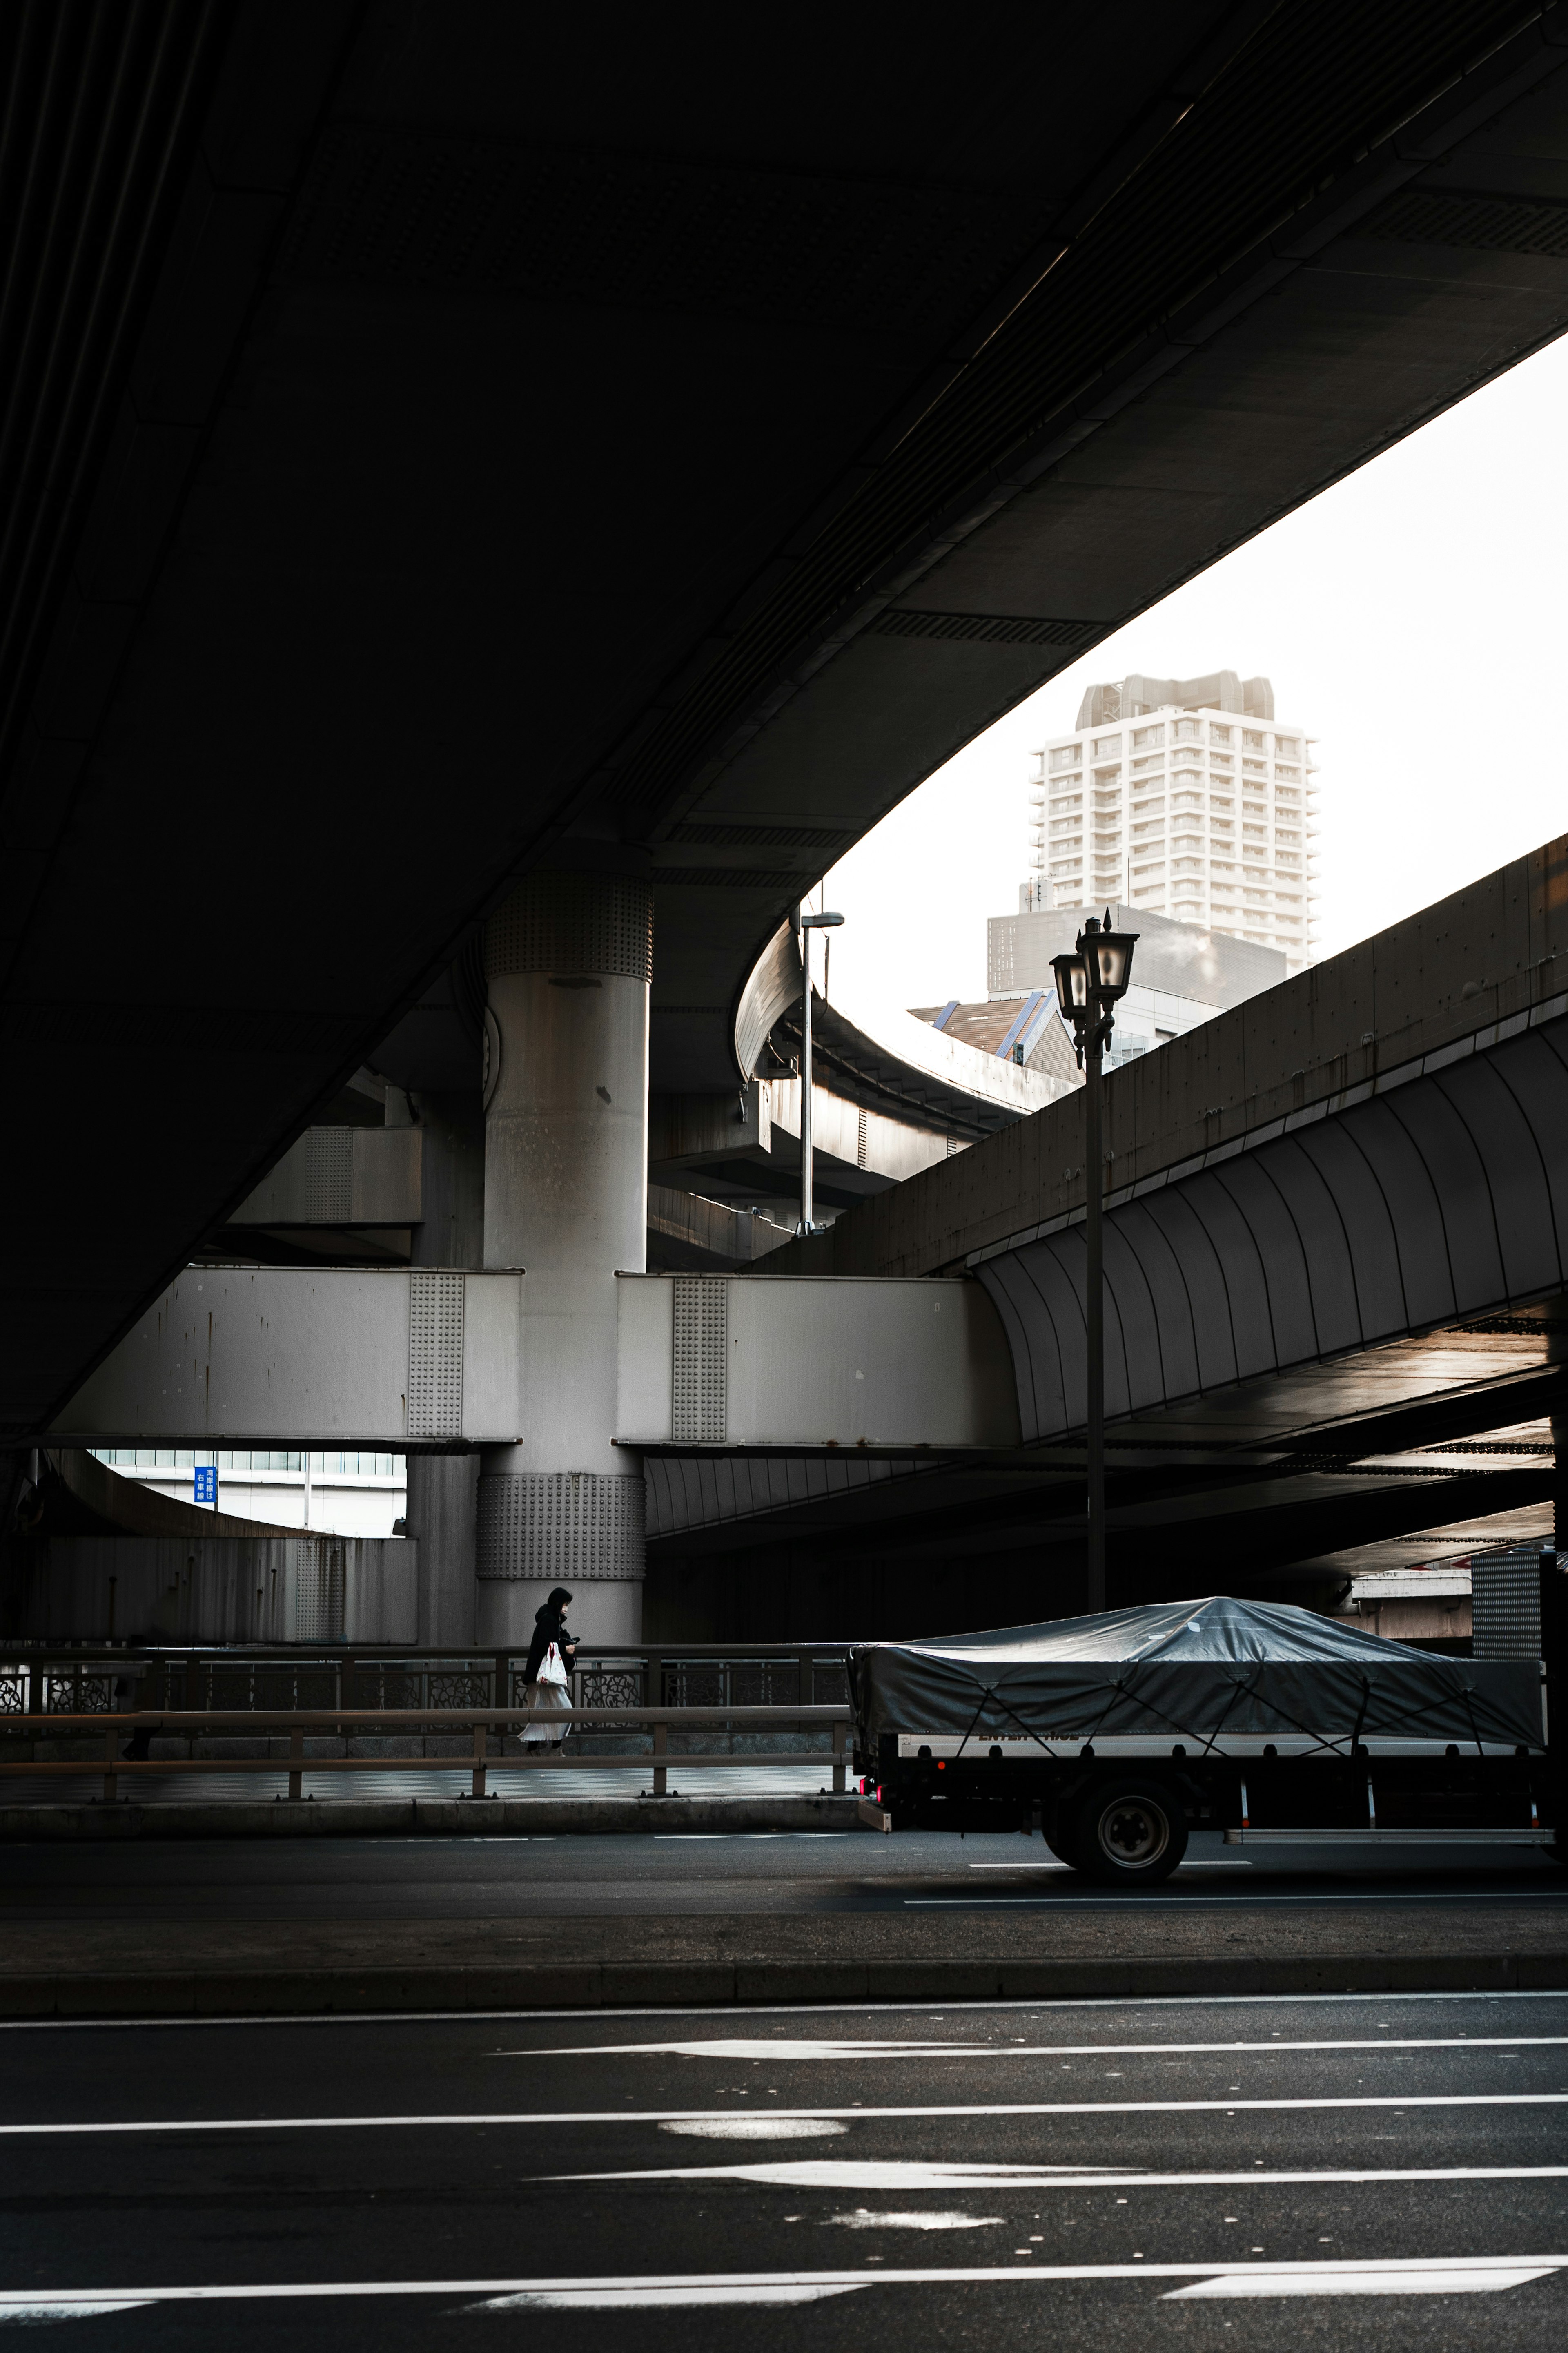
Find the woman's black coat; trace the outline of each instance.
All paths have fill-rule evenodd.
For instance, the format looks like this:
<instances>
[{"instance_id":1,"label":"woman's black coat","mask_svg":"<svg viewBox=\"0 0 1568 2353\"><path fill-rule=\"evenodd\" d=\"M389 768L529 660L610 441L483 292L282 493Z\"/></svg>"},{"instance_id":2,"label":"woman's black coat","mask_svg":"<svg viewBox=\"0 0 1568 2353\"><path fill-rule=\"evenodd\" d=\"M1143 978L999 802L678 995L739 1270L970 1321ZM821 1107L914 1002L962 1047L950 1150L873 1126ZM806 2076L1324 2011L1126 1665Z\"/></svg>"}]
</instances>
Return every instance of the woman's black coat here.
<instances>
[{"instance_id":1,"label":"woman's black coat","mask_svg":"<svg viewBox=\"0 0 1568 2353\"><path fill-rule=\"evenodd\" d=\"M562 1618L562 1607L547 1602L536 1612L534 1631L531 1644L524 1681L531 1684L537 1681L539 1671L552 1641L558 1644L564 1659L568 1638L564 1634Z\"/></svg>"}]
</instances>

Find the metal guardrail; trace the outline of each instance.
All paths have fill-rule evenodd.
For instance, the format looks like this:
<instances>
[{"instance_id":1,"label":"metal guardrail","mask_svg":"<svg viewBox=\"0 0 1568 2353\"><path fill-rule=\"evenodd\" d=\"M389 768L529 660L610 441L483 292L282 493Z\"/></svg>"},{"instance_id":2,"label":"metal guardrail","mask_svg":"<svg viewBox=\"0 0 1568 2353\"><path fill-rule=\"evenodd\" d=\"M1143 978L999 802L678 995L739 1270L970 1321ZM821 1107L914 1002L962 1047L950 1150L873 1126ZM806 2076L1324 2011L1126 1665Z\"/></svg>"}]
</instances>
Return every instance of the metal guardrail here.
<instances>
[{"instance_id":1,"label":"metal guardrail","mask_svg":"<svg viewBox=\"0 0 1568 2353\"><path fill-rule=\"evenodd\" d=\"M472 1731L472 1797L485 1798L490 1733L562 1725L563 1735L595 1724L621 1730L634 1725L652 1730L652 1752L649 1764L655 1798L668 1795L668 1773L672 1761L718 1767L784 1766L821 1770L830 1761L834 1794L846 1793L846 1736L851 1720L847 1707L620 1707L600 1710L374 1708L100 1711L12 1715L6 1721L18 1731L60 1737L74 1732L104 1736L103 1757L0 1760L0 1787L7 1776L99 1777L105 1801L116 1801L120 1778L196 1772L288 1772L289 1799L302 1799L304 1776L311 1770L425 1768L426 1758L351 1756L307 1758L304 1745L308 1733L348 1739L353 1727L371 1727L375 1734ZM121 1739L138 1731L178 1736L225 1731L290 1738L288 1758L237 1757L131 1759L120 1755ZM669 1730L735 1725L831 1730L831 1751L723 1754L669 1750ZM506 1769L542 1769L619 1761L567 1755L553 1747L506 1757Z\"/></svg>"}]
</instances>

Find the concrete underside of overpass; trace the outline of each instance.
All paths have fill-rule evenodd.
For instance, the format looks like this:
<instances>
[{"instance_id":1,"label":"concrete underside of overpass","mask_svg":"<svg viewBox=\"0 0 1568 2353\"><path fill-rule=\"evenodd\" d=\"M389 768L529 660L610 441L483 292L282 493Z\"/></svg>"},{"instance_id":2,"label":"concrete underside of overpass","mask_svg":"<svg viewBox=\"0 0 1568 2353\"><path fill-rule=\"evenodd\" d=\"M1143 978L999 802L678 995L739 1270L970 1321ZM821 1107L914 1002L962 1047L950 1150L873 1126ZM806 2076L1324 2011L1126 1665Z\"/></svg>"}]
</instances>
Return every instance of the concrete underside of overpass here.
<instances>
[{"instance_id":1,"label":"concrete underside of overpass","mask_svg":"<svg viewBox=\"0 0 1568 2353\"><path fill-rule=\"evenodd\" d=\"M1544 1326L1538 1335L1457 1333L1385 1351L1334 1381L1261 1382L1225 1401L1209 1427L1194 1413L1181 1438L1146 1428L1112 1434L1108 1458L1108 1588L1110 1606L1225 1590L1331 1608L1362 1560L1442 1557L1452 1531L1463 1527L1467 1551L1552 1532L1557 1491L1552 1433L1566 1396ZM1071 1615L1084 1606L1083 1445L1067 1442L977 1461L835 1460L788 1453L697 1460L688 1451L650 1457L647 1624L662 1635L697 1639L787 1639L816 1627L936 1631Z\"/></svg>"},{"instance_id":2,"label":"concrete underside of overpass","mask_svg":"<svg viewBox=\"0 0 1568 2353\"><path fill-rule=\"evenodd\" d=\"M24 1441L465 949L476 923L531 866L584 864L651 878L657 908L651 1053L656 1092L731 1092L734 1008L755 958L800 891L955 748L1098 639L1229 548L1562 331L1568 319L1568 33L1553 13L1495 5L1093 5L983 10L923 43L838 14L826 51L809 18L605 24L495 5L247 0L202 12L168 2L142 11L18 9L5 32L23 128L0 161L16 195L19 340L5 353L12 533L0 552L0 833L6 870L0 1016L17 1094L0 1183L0 1429Z\"/></svg>"},{"instance_id":3,"label":"concrete underside of overpass","mask_svg":"<svg viewBox=\"0 0 1568 2353\"><path fill-rule=\"evenodd\" d=\"M1109 1585L1114 1602L1209 1590L1274 1590L1324 1600L1345 1583L1357 1548L1426 1535L1540 1506L1545 1533L1559 1494L1553 1439L1568 1442L1568 839L1560 840L1114 1073L1105 1084ZM768 1274L863 1279L968 1274L991 1295L1009 1341L1024 1444L979 1461L660 1454L649 1460L649 1605L745 1632L760 1609L786 1613L792 1631L820 1622L961 1624L1065 1615L1079 1605L1084 1551L1084 1102L1077 1094L852 1209L824 1237L773 1253Z\"/></svg>"},{"instance_id":4,"label":"concrete underside of overpass","mask_svg":"<svg viewBox=\"0 0 1568 2353\"><path fill-rule=\"evenodd\" d=\"M1431 1556L1552 1531L1568 1371L1568 839L1563 839L1112 1074L1107 1088L1110 1588L1120 1601L1220 1588L1331 1603L1361 1560ZM851 1627L901 1630L1062 1614L1079 1606L1083 1571L1083 1103L1074 1094L861 1204L815 1243L784 1243L757 1273L704 1282L619 1277L616 1447L640 1463L647 1506L647 1631L664 1637L761 1639ZM298 1443L312 1430L357 1445L437 1438L472 1449L528 1430L531 1345L512 1346L531 1275L221 1270L193 1268L76 1398L55 1435L65 1442ZM402 1418L419 1383L415 1283L461 1291L462 1365L439 1426Z\"/></svg>"}]
</instances>

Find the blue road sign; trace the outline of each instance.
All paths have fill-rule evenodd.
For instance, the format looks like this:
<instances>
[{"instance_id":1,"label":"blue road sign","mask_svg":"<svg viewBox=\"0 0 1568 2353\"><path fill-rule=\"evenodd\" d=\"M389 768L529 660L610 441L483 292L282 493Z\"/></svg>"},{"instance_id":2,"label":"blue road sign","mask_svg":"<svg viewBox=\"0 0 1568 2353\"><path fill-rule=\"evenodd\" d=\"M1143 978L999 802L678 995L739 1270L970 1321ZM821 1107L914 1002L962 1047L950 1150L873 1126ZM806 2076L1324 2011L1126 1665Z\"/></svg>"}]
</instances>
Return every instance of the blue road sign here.
<instances>
[{"instance_id":1,"label":"blue road sign","mask_svg":"<svg viewBox=\"0 0 1568 2353\"><path fill-rule=\"evenodd\" d=\"M194 1473L195 1486L195 1503L216 1505L217 1499L217 1472L216 1465L195 1466Z\"/></svg>"}]
</instances>

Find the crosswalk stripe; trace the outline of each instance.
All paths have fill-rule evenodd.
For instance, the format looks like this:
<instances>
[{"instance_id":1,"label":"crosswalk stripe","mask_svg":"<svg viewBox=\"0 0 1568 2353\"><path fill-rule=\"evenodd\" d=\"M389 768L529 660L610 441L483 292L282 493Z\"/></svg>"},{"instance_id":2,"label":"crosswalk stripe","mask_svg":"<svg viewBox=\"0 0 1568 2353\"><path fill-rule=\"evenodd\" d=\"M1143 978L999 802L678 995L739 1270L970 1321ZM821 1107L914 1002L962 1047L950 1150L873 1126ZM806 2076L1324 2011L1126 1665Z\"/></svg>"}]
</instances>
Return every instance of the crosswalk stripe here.
<instances>
[{"instance_id":1,"label":"crosswalk stripe","mask_svg":"<svg viewBox=\"0 0 1568 2353\"><path fill-rule=\"evenodd\" d=\"M1074 2281L1096 2283L1145 2279L1374 2279L1405 2274L1413 2284L1449 2274L1497 2274L1538 2275L1568 2269L1568 2253L1361 2259L1258 2263L1237 2262L980 2265L697 2274L216 2284L0 2291L0 2322L9 2315L69 2314L156 2303L437 2295L574 2295L587 2299L595 2294L797 2288L828 2290L900 2284L932 2286Z\"/></svg>"}]
</instances>

